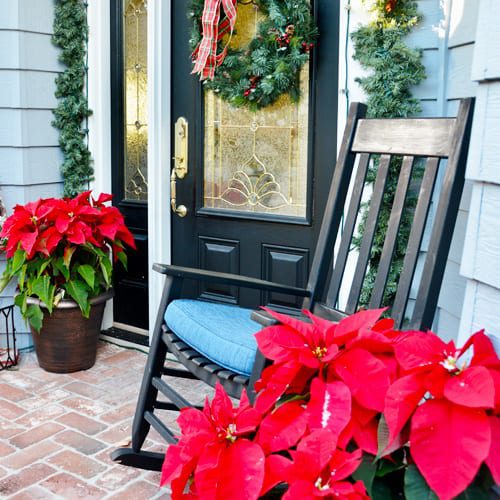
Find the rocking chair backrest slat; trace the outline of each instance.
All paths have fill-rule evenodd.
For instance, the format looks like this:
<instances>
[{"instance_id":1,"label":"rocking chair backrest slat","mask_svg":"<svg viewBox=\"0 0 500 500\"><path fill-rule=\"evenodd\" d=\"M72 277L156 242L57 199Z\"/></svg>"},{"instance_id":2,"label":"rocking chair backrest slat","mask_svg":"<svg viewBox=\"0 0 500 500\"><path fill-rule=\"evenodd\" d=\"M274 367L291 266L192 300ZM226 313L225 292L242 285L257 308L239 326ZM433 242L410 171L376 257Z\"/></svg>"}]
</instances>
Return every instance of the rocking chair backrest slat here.
<instances>
[{"instance_id":1,"label":"rocking chair backrest slat","mask_svg":"<svg viewBox=\"0 0 500 500\"><path fill-rule=\"evenodd\" d=\"M412 226L410 233L402 270L393 306L393 310L392 317L398 325L403 323L405 311L409 296L418 258L431 201L439 166L440 158L428 158L426 164L420 189Z\"/></svg>"},{"instance_id":2,"label":"rocking chair backrest slat","mask_svg":"<svg viewBox=\"0 0 500 500\"><path fill-rule=\"evenodd\" d=\"M361 154L352 191L347 215L344 222L343 235L337 254L335 266L331 280L327 299L327 303L333 303L338 295L341 285L351 245L351 240L354 233L355 227L360 205L367 173L370 158L370 154Z\"/></svg>"},{"instance_id":3,"label":"rocking chair backrest slat","mask_svg":"<svg viewBox=\"0 0 500 500\"><path fill-rule=\"evenodd\" d=\"M367 269L380 211L384 197L385 189L388 178L389 168L391 159L391 155L381 155L380 162L375 182L365 226L359 251L359 255L347 303L346 312L350 314L356 312L360 296L364 281L365 274Z\"/></svg>"},{"instance_id":4,"label":"rocking chair backrest slat","mask_svg":"<svg viewBox=\"0 0 500 500\"><path fill-rule=\"evenodd\" d=\"M384 243L379 264L378 270L369 305L370 308L379 308L383 301L384 291L387 282L401 221L410 184L414 161L414 157L410 156L405 156L403 160L394 199Z\"/></svg>"},{"instance_id":5,"label":"rocking chair backrest slat","mask_svg":"<svg viewBox=\"0 0 500 500\"><path fill-rule=\"evenodd\" d=\"M465 173L474 103L473 99L467 99L462 101L459 108L453 133L451 138L449 158L443 181L429 246L413 314L410 326L414 328L431 328L447 258L453 235L455 224L465 180Z\"/></svg>"},{"instance_id":6,"label":"rocking chair backrest slat","mask_svg":"<svg viewBox=\"0 0 500 500\"><path fill-rule=\"evenodd\" d=\"M304 300L303 308L312 308L315 302L321 298L330 272L333 258L333 249L342 218L343 210L355 160L355 156L352 152L352 145L358 120L366 115L366 105L359 103L352 103L350 108L337 163L334 173L321 227L312 264L307 287L311 292L310 298Z\"/></svg>"},{"instance_id":7,"label":"rocking chair backrest slat","mask_svg":"<svg viewBox=\"0 0 500 500\"><path fill-rule=\"evenodd\" d=\"M462 100L457 118L387 119L365 119L351 109L350 116L332 185L332 190L314 260L309 285L313 292L312 303L304 304L331 318L354 313L360 306L375 308L384 304L388 279L392 272L396 247L401 248L400 232L404 214L407 213L412 221L402 268L390 313L399 328L403 325L418 259L425 258L423 271L414 308L409 323L413 328L431 328L464 182L465 165L471 124L473 99ZM424 255L420 252L441 159L448 159L432 226L429 249ZM376 173L362 234L356 235L360 220L359 211L364 195L365 180L370 167ZM379 256L377 269L371 272L372 285L367 298L366 279L373 253L374 239L382 223L386 226ZM353 181L351 195L339 241L336 259L333 259L333 250L344 212L336 213L346 196L337 194ZM340 305L339 300L349 259L357 257L351 282L346 292L345 304ZM386 213L389 220L381 221L381 209L388 196L392 197L392 205ZM418 191L417 205L413 208L406 206L410 195L414 197ZM397 184L394 192L388 195L388 181L390 177ZM354 235L359 242L357 254L352 253ZM400 166L398 171L393 165L394 160ZM356 171L354 182L352 170Z\"/></svg>"}]
</instances>

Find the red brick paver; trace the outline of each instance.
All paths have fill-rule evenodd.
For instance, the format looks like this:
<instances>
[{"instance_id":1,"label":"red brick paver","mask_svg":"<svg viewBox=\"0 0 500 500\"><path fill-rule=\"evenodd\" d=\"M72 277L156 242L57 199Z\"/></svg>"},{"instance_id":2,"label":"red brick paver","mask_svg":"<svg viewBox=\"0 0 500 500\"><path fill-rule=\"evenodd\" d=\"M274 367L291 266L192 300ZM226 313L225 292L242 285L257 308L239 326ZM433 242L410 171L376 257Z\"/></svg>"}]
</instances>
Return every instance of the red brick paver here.
<instances>
[{"instance_id":1,"label":"red brick paver","mask_svg":"<svg viewBox=\"0 0 500 500\"><path fill-rule=\"evenodd\" d=\"M90 499L102 499L105 495L104 491L86 482L81 480L75 476L65 473L59 473L61 474L54 475L42 482L41 485L49 490L53 493L68 499L75 499L79 498Z\"/></svg>"},{"instance_id":2,"label":"red brick paver","mask_svg":"<svg viewBox=\"0 0 500 500\"><path fill-rule=\"evenodd\" d=\"M38 442L42 441L47 438L54 436L61 431L64 430L64 427L55 423L48 422L31 429L29 429L23 433L17 435L10 439L10 444L18 448L24 448Z\"/></svg>"},{"instance_id":3,"label":"red brick paver","mask_svg":"<svg viewBox=\"0 0 500 500\"><path fill-rule=\"evenodd\" d=\"M18 402L29 397L30 393L16 387L12 384L0 383L0 397L7 399L14 402Z\"/></svg>"},{"instance_id":4,"label":"red brick paver","mask_svg":"<svg viewBox=\"0 0 500 500\"><path fill-rule=\"evenodd\" d=\"M11 500L54 500L55 497L53 493L37 485L30 487L23 490L14 496L10 496ZM56 498L61 498L60 496Z\"/></svg>"},{"instance_id":5,"label":"red brick paver","mask_svg":"<svg viewBox=\"0 0 500 500\"><path fill-rule=\"evenodd\" d=\"M107 428L107 424L89 418L79 414L75 412L68 412L70 413L65 413L62 417L58 418L57 421L67 426L85 433L89 435L93 435Z\"/></svg>"},{"instance_id":6,"label":"red brick paver","mask_svg":"<svg viewBox=\"0 0 500 500\"><path fill-rule=\"evenodd\" d=\"M65 450L49 458L48 461L51 465L55 465L68 472L74 473L87 479L91 478L99 473L104 471L107 467L103 464L95 460L88 457L84 457L79 453L69 450Z\"/></svg>"},{"instance_id":7,"label":"red brick paver","mask_svg":"<svg viewBox=\"0 0 500 500\"><path fill-rule=\"evenodd\" d=\"M5 496L15 493L24 488L32 485L52 475L55 471L55 469L45 464L35 464L23 470L6 477L0 481L0 495Z\"/></svg>"},{"instance_id":8,"label":"red brick paver","mask_svg":"<svg viewBox=\"0 0 500 500\"><path fill-rule=\"evenodd\" d=\"M62 446L49 440L44 440L43 442L35 444L25 449L16 452L4 458L0 462L1 464L11 469L22 469L29 466L34 463L62 449Z\"/></svg>"},{"instance_id":9,"label":"red brick paver","mask_svg":"<svg viewBox=\"0 0 500 500\"><path fill-rule=\"evenodd\" d=\"M5 419L12 420L20 416L25 414L25 410L17 405L14 404L4 399L0 399L1 414Z\"/></svg>"}]
</instances>

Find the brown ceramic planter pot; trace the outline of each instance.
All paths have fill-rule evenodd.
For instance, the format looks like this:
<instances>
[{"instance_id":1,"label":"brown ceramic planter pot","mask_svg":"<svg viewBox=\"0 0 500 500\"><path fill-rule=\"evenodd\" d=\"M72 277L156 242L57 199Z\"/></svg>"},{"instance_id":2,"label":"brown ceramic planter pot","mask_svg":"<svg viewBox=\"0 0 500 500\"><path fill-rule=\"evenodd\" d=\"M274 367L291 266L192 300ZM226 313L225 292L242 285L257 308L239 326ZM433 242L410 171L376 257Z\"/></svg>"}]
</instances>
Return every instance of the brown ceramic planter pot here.
<instances>
[{"instance_id":1,"label":"brown ceramic planter pot","mask_svg":"<svg viewBox=\"0 0 500 500\"><path fill-rule=\"evenodd\" d=\"M106 301L113 296L112 290L91 299L90 317L88 319L83 316L76 302L65 299L60 302L51 315L45 309L42 328L39 333L31 329L36 353L40 367L49 372L60 373L67 373L89 369L95 364L98 340ZM28 302L37 303L44 307L37 299L29 298Z\"/></svg>"}]
</instances>

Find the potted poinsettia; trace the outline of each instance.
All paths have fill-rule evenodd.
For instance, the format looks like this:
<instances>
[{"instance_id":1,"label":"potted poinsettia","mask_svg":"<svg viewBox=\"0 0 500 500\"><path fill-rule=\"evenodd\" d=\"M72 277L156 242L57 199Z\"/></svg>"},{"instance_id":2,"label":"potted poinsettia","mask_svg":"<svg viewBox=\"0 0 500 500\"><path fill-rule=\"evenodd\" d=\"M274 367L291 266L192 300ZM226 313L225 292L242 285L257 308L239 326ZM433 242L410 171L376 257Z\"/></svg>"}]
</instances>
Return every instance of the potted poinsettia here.
<instances>
[{"instance_id":1,"label":"potted poinsettia","mask_svg":"<svg viewBox=\"0 0 500 500\"><path fill-rule=\"evenodd\" d=\"M271 362L256 385L258 396L252 406L244 393L236 409L221 386L217 386L213 402L206 401L203 411L192 408L181 410L178 422L181 432L178 443L168 447L163 467L161 484L171 483L172 498L238 498L281 497L287 500L320 499L356 500L375 499L419 499L488 498L491 485L500 481L500 360L489 338L482 331L477 333L459 350L453 342L447 343L431 332L396 331L392 319L380 319L383 309L360 312L335 324L308 313L311 323L268 311L282 324L266 328L256 334L259 349Z\"/></svg>"},{"instance_id":2,"label":"potted poinsettia","mask_svg":"<svg viewBox=\"0 0 500 500\"><path fill-rule=\"evenodd\" d=\"M105 303L112 295L113 261L120 261L125 267L127 262L125 247L135 248L133 236L125 225L123 216L116 207L106 205L111 199L111 195L102 194L95 200L89 190L72 199L43 199L15 207L12 215L5 220L0 233L2 249L6 252L7 264L0 282L0 291L17 277L17 288L15 302L25 320L30 324L39 363L42 368L55 372L69 372L90 368L95 363L97 344Z\"/></svg>"}]
</instances>

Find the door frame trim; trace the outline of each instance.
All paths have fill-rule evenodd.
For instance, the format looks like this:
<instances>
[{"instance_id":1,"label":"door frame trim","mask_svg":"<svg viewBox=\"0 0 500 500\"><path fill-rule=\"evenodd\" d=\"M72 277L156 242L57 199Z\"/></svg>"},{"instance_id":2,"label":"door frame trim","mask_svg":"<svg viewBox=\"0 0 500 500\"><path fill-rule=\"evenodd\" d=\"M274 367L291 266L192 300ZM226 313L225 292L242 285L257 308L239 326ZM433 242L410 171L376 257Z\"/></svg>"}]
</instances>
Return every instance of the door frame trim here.
<instances>
[{"instance_id":1,"label":"door frame trim","mask_svg":"<svg viewBox=\"0 0 500 500\"><path fill-rule=\"evenodd\" d=\"M149 0L148 5L148 118L149 122L148 153L148 221L149 247L148 264L150 269L154 262L171 263L171 253L170 194L169 183L171 163L170 125L171 118L171 4L162 0ZM149 315L150 333L153 328L164 282L164 276L152 271L149 276Z\"/></svg>"},{"instance_id":2,"label":"door frame trim","mask_svg":"<svg viewBox=\"0 0 500 500\"><path fill-rule=\"evenodd\" d=\"M102 192L111 193L111 122L110 51L110 4L101 0L88 0L87 20L89 28L88 53L88 98L89 108L95 111L88 119L89 139L89 148L93 162L94 172L94 179L90 184L91 189L98 193ZM113 301L109 300L106 305L103 321L103 330L111 327L113 320Z\"/></svg>"}]
</instances>

